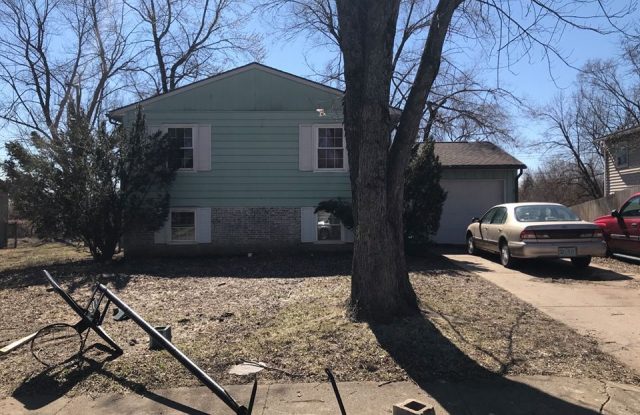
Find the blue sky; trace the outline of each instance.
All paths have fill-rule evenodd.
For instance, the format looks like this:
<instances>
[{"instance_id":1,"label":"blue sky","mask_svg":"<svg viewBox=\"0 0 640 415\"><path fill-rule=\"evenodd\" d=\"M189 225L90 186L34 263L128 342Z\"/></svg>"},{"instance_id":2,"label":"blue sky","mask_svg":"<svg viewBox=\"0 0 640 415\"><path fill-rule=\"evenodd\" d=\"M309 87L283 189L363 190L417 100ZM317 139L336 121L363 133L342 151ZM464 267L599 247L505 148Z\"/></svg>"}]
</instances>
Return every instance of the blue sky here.
<instances>
[{"instance_id":1,"label":"blue sky","mask_svg":"<svg viewBox=\"0 0 640 415\"><path fill-rule=\"evenodd\" d=\"M499 78L500 86L525 99L532 104L542 105L549 101L562 90L571 88L577 74L576 70L556 59L550 67L538 49L529 59L525 58L507 69L486 71L485 76L492 78L493 84ZM313 71L308 65L319 67L331 57L326 50L300 38L288 42L267 39L267 54L264 64L305 77L313 78ZM590 59L614 57L619 54L620 37L615 35L604 35L577 29L568 29L557 45L571 66L579 68ZM534 148L524 148L529 141L539 137L544 131L544 126L524 114L518 114L514 108L514 119L522 147L507 149L532 169L537 168L545 156ZM488 61L480 63L489 66L492 64ZM478 59L477 55L466 59Z\"/></svg>"},{"instance_id":2,"label":"blue sky","mask_svg":"<svg viewBox=\"0 0 640 415\"><path fill-rule=\"evenodd\" d=\"M577 72L558 60L554 61L550 71L539 50L528 59L524 59L507 69L503 69L498 72L494 69L486 69L482 75L489 81L495 82L499 78L501 87L510 91L519 97L526 98L530 104L543 104L550 101L561 89L571 88ZM263 33L267 53L264 61L267 65L308 78L314 78L314 72L309 66L322 67L331 57L326 48L318 46L301 35L291 41L277 40L281 37L277 30L274 34L272 16L255 17L249 26L253 29ZM614 35L605 36L582 30L568 29L557 45L571 64L576 67L581 67L588 59L615 57L619 52L619 37ZM514 120L517 126L517 134L522 144L539 137L544 131L544 127L523 113L516 113L514 108ZM522 147L507 149L532 169L536 168L545 156L534 149ZM464 58L470 66L476 62L481 66L488 68L495 64L477 48L469 47ZM6 129L0 136L0 144L7 139L12 138ZM4 158L4 147L0 146L0 159Z\"/></svg>"}]
</instances>

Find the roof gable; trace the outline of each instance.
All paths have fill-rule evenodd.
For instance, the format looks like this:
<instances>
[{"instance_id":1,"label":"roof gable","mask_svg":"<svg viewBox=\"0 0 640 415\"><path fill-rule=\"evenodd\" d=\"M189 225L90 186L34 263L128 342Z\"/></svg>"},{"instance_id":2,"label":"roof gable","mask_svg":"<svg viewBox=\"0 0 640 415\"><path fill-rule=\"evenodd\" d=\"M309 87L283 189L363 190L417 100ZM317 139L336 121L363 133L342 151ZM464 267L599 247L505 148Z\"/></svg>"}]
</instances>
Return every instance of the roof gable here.
<instances>
[{"instance_id":1,"label":"roof gable","mask_svg":"<svg viewBox=\"0 0 640 415\"><path fill-rule=\"evenodd\" d=\"M261 111L312 111L320 107L328 111L341 111L343 91L282 71L257 63L252 63L176 89L167 93L157 95L110 111L107 116L120 120L123 115L141 105L147 111Z\"/></svg>"}]
</instances>

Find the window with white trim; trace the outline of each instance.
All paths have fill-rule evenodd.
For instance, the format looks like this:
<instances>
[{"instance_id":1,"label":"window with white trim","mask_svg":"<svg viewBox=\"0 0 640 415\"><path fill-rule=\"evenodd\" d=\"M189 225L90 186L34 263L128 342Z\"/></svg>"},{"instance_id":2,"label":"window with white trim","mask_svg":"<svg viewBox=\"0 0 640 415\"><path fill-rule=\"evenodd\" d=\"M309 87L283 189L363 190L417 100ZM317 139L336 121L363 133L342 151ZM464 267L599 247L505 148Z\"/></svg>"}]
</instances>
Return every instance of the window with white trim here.
<instances>
[{"instance_id":1,"label":"window with white trim","mask_svg":"<svg viewBox=\"0 0 640 415\"><path fill-rule=\"evenodd\" d=\"M346 171L346 145L344 137L344 129L340 126L317 126L315 129L315 146L314 157L316 170L321 171Z\"/></svg>"},{"instance_id":2,"label":"window with white trim","mask_svg":"<svg viewBox=\"0 0 640 415\"><path fill-rule=\"evenodd\" d=\"M196 228L195 209L173 209L170 214L170 240L177 242L194 242L196 239Z\"/></svg>"},{"instance_id":3,"label":"window with white trim","mask_svg":"<svg viewBox=\"0 0 640 415\"><path fill-rule=\"evenodd\" d=\"M168 127L167 131L168 137L178 139L180 143L180 160L179 165L181 169L194 169L194 132L192 127Z\"/></svg>"}]
</instances>

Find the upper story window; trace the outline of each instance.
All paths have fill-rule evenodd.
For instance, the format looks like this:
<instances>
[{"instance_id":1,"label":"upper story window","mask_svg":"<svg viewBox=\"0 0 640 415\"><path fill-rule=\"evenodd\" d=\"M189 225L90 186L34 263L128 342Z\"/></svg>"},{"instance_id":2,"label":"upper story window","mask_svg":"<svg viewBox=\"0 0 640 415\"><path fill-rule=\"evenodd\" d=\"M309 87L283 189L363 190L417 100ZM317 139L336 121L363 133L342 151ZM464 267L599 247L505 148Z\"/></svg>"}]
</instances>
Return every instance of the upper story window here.
<instances>
[{"instance_id":1,"label":"upper story window","mask_svg":"<svg viewBox=\"0 0 640 415\"><path fill-rule=\"evenodd\" d=\"M318 126L315 131L316 133L315 166L317 171L346 171L346 145L342 126Z\"/></svg>"},{"instance_id":2,"label":"upper story window","mask_svg":"<svg viewBox=\"0 0 640 415\"><path fill-rule=\"evenodd\" d=\"M185 127L177 128L171 127L166 131L169 137L178 139L180 143L180 168L185 169L194 169L194 139L193 128L189 127Z\"/></svg>"},{"instance_id":3,"label":"upper story window","mask_svg":"<svg viewBox=\"0 0 640 415\"><path fill-rule=\"evenodd\" d=\"M625 145L620 145L615 148L614 153L614 158L615 166L620 168L624 168L628 167L628 147Z\"/></svg>"}]
</instances>

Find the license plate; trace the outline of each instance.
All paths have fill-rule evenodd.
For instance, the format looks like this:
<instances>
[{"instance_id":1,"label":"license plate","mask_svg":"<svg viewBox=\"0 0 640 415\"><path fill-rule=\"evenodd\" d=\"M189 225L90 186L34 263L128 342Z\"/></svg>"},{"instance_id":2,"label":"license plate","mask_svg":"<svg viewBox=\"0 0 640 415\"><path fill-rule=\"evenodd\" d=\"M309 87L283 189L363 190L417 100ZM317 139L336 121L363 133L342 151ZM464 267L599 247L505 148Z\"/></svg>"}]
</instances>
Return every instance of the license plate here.
<instances>
[{"instance_id":1,"label":"license plate","mask_svg":"<svg viewBox=\"0 0 640 415\"><path fill-rule=\"evenodd\" d=\"M558 250L558 256L561 257L573 257L577 255L577 248L575 247L559 247Z\"/></svg>"}]
</instances>

